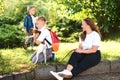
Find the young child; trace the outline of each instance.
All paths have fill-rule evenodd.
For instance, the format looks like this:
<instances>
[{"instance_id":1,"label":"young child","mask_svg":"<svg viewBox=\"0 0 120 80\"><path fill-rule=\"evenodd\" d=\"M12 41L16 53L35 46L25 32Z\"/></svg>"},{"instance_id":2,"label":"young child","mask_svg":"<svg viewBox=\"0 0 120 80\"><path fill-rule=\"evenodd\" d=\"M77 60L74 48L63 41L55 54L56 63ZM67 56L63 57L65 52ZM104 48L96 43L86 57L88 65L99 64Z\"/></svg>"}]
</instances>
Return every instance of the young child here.
<instances>
[{"instance_id":1,"label":"young child","mask_svg":"<svg viewBox=\"0 0 120 80\"><path fill-rule=\"evenodd\" d=\"M32 34L30 34L30 29L36 29L35 24L36 19L35 18L34 13L35 15L36 10L35 6L29 5L27 8L28 13L24 20L24 31L26 35L27 33L27 37L24 44L24 49L28 50L27 49L27 46L30 41L31 49L32 51L33 49L34 44Z\"/></svg>"},{"instance_id":2,"label":"young child","mask_svg":"<svg viewBox=\"0 0 120 80\"><path fill-rule=\"evenodd\" d=\"M49 44L46 40L48 40L52 45L52 39L50 33L50 32L46 27L46 21L45 17L41 16L42 17L38 17L38 19L36 21L36 25L38 29L38 31L42 32L40 34L38 33L35 34L34 38L34 42L39 45L38 50L36 52L36 58L34 61L33 57L34 57L33 55L30 59L36 64L37 62L41 62L45 61L45 64L48 59L49 61L52 56L52 46L50 45Z\"/></svg>"}]
</instances>

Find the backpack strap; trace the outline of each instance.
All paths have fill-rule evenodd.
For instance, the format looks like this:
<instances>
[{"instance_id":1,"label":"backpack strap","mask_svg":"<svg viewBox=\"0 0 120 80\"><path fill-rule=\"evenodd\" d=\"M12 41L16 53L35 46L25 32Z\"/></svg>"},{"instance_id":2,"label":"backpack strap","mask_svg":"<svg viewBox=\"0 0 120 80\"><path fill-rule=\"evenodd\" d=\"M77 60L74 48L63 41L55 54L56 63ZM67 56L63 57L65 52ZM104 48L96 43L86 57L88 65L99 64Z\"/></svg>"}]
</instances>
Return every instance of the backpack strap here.
<instances>
[{"instance_id":1,"label":"backpack strap","mask_svg":"<svg viewBox=\"0 0 120 80\"><path fill-rule=\"evenodd\" d=\"M45 38L44 40L50 45L53 45ZM46 28L48 31L52 31L50 29Z\"/></svg>"},{"instance_id":2,"label":"backpack strap","mask_svg":"<svg viewBox=\"0 0 120 80\"><path fill-rule=\"evenodd\" d=\"M45 40L49 45L53 45L48 41L45 37Z\"/></svg>"}]
</instances>

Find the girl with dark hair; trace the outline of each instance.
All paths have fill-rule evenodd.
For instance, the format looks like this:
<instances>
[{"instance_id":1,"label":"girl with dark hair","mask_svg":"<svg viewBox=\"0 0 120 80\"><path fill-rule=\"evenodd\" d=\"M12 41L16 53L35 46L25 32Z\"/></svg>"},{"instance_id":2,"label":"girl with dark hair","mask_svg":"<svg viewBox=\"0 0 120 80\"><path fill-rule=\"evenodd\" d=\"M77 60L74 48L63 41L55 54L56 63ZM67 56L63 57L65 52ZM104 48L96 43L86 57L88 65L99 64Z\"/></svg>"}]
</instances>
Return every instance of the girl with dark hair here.
<instances>
[{"instance_id":1,"label":"girl with dark hair","mask_svg":"<svg viewBox=\"0 0 120 80\"><path fill-rule=\"evenodd\" d=\"M80 39L79 42L79 47L76 49L74 49L72 54L68 62L67 67L66 69L60 72L56 72L50 71L51 74L59 80L63 80L65 78L71 78L86 70L87 69L96 65L100 62L101 58L100 46L101 36L98 26L96 26L94 21L90 18L85 18L84 20L83 18L82 25L83 26L81 26L83 30L83 31L80 36L79 39Z\"/></svg>"}]
</instances>

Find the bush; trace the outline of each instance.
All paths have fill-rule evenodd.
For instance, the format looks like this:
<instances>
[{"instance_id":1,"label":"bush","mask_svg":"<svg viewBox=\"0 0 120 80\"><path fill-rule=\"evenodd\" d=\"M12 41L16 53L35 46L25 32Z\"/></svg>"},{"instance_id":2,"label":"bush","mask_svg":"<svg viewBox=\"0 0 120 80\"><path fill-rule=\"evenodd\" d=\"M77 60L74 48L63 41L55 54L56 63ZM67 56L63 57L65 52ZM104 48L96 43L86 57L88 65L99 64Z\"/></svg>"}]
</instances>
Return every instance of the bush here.
<instances>
[{"instance_id":1,"label":"bush","mask_svg":"<svg viewBox=\"0 0 120 80\"><path fill-rule=\"evenodd\" d=\"M1 44L0 48L9 48L18 47L22 46L24 39L24 35L21 28L18 27L14 25L5 25L5 26L0 28L0 34L1 32L0 39L0 46Z\"/></svg>"}]
</instances>

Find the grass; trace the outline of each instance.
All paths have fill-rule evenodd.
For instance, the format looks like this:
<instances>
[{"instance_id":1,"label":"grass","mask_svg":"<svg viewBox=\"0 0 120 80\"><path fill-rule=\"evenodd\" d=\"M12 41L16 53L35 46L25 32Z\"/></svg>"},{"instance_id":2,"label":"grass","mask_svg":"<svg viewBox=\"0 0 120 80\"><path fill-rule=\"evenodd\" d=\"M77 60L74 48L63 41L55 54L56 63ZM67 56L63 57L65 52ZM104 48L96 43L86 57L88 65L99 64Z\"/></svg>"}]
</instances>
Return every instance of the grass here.
<instances>
[{"instance_id":1,"label":"grass","mask_svg":"<svg viewBox=\"0 0 120 80\"><path fill-rule=\"evenodd\" d=\"M105 41L103 42L102 43L101 49L102 55L102 60L116 60L120 59L120 48L119 50L120 46L119 48L120 42L112 41Z\"/></svg>"},{"instance_id":2,"label":"grass","mask_svg":"<svg viewBox=\"0 0 120 80\"><path fill-rule=\"evenodd\" d=\"M101 44L101 48L100 46L101 52L101 54L102 58L101 56L102 60L101 58L102 62L104 60L116 60L120 59L120 49L119 48L120 42L109 40L107 41L102 41ZM78 43L62 43L60 47L60 50L56 53L58 54L56 54L59 59L61 60L66 54L67 53L72 49L77 48L78 47ZM66 62L69 58L68 56L64 61Z\"/></svg>"},{"instance_id":3,"label":"grass","mask_svg":"<svg viewBox=\"0 0 120 80\"><path fill-rule=\"evenodd\" d=\"M41 64L41 63L36 65L34 64L29 60L30 56L33 52L33 51L28 50L26 51L22 48L16 48L12 49L0 49L0 75L2 74L11 73L15 71L24 72L28 71L36 67L36 66L40 66ZM101 50L102 56L102 60L116 60L120 59L120 51L119 47L120 43L119 41L107 40L109 41L103 41L101 44ZM56 54L56 60L57 62L66 63L68 61L69 57L68 55L64 60L64 61L61 62L61 61L66 54L71 50L78 47L78 43L77 42L75 43L62 43L60 44L60 48L58 52L54 53ZM55 64L55 62L50 62L46 65L53 64L51 63ZM34 48L37 49L37 47Z\"/></svg>"},{"instance_id":4,"label":"grass","mask_svg":"<svg viewBox=\"0 0 120 80\"><path fill-rule=\"evenodd\" d=\"M32 62L31 63L29 59L30 55L34 52L28 51L30 50L26 51L22 48L16 48L14 49L1 49L0 52L0 74L10 73L16 71L22 72L25 71L29 71L29 70L34 68L35 66Z\"/></svg>"}]
</instances>

